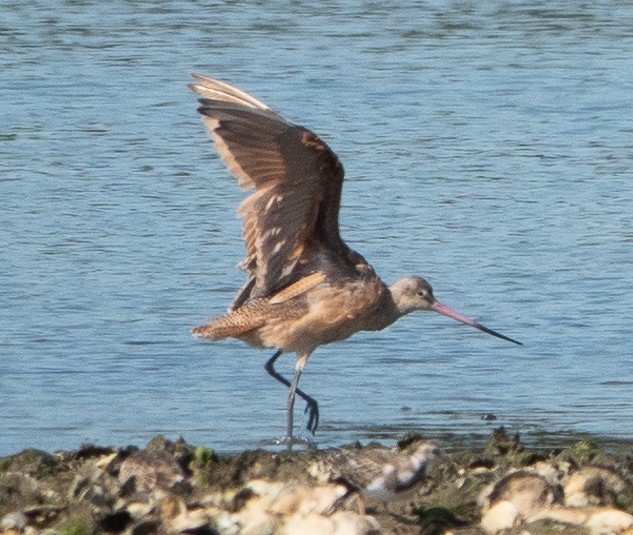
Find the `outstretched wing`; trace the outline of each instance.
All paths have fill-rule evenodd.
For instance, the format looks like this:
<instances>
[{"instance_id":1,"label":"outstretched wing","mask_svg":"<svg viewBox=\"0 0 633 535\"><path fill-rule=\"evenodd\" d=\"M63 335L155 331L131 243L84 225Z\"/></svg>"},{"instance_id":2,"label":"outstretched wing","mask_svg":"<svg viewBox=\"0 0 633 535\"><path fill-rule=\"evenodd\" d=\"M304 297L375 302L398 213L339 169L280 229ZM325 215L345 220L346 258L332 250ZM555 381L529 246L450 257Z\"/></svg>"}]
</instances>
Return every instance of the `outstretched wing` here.
<instances>
[{"instance_id":1,"label":"outstretched wing","mask_svg":"<svg viewBox=\"0 0 633 535\"><path fill-rule=\"evenodd\" d=\"M219 154L242 188L255 191L240 204L239 213L243 219L243 235L248 253L242 265L250 274L250 279L238 300L242 302L249 298L269 296L291 283L300 276L323 267L315 265L324 255L340 262L354 262L358 256L348 249L340 237L338 225L338 216L344 171L340 161L324 142L311 131L288 122L255 98L223 82L194 74L195 83L189 85L190 89L202 96L199 109Z\"/></svg>"}]
</instances>

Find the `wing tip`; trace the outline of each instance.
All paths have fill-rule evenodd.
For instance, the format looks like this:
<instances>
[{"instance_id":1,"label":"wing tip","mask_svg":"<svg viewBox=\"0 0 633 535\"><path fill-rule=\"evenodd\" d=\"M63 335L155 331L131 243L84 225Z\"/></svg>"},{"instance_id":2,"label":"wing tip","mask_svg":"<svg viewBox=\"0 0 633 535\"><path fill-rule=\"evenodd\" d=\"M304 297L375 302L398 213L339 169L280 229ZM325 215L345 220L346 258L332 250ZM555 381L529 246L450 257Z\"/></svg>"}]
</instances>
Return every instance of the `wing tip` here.
<instances>
[{"instance_id":1,"label":"wing tip","mask_svg":"<svg viewBox=\"0 0 633 535\"><path fill-rule=\"evenodd\" d=\"M195 93L208 100L214 100L236 104L250 108L258 109L264 111L272 111L267 105L244 91L224 81L208 77L198 73L191 73L194 82L187 84L188 89Z\"/></svg>"}]
</instances>

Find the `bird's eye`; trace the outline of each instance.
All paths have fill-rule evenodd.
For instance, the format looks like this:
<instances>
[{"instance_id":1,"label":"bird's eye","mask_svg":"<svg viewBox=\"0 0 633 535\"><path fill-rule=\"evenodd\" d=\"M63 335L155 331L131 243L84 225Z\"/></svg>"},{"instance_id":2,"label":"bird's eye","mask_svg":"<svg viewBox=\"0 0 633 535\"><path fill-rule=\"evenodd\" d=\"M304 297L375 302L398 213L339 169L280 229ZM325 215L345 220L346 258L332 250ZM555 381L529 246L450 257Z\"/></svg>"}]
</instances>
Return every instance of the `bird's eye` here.
<instances>
[{"instance_id":1,"label":"bird's eye","mask_svg":"<svg viewBox=\"0 0 633 535\"><path fill-rule=\"evenodd\" d=\"M417 292L418 297L426 301L432 302L434 301L433 292L425 288L421 289L420 288Z\"/></svg>"}]
</instances>

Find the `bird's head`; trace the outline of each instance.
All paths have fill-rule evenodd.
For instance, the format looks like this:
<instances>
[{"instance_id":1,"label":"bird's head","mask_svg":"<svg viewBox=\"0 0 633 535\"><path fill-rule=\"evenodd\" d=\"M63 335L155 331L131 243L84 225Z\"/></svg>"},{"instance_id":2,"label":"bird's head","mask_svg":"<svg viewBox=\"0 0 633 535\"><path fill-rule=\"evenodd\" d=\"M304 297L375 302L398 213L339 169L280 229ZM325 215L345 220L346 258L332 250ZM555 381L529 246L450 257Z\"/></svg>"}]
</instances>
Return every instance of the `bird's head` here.
<instances>
[{"instance_id":1,"label":"bird's head","mask_svg":"<svg viewBox=\"0 0 633 535\"><path fill-rule=\"evenodd\" d=\"M420 310L433 311L451 318L455 320L478 329L493 336L509 341L518 345L522 345L522 343L490 329L470 318L454 310L435 299L431 285L424 278L417 276L411 276L399 280L392 284L389 289L394 303L399 313L403 315Z\"/></svg>"},{"instance_id":2,"label":"bird's head","mask_svg":"<svg viewBox=\"0 0 633 535\"><path fill-rule=\"evenodd\" d=\"M394 302L399 312L404 315L414 311L423 310L431 310L436 301L433 295L433 291L431 286L424 278L417 276L411 276L400 279L389 287Z\"/></svg>"}]
</instances>

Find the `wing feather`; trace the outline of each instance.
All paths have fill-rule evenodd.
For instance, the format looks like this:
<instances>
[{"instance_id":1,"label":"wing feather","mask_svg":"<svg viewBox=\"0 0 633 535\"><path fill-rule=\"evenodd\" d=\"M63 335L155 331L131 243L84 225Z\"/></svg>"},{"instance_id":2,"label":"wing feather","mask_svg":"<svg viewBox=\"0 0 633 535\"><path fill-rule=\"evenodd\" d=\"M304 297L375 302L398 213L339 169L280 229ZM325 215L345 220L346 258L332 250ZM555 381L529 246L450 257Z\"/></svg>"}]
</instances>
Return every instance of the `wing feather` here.
<instances>
[{"instance_id":1,"label":"wing feather","mask_svg":"<svg viewBox=\"0 0 633 535\"><path fill-rule=\"evenodd\" d=\"M238 211L243 220L243 233L247 254L241 266L249 272L251 278L236 300L242 303L249 299L270 296L304 276L327 268L353 269L362 258L348 248L339 235L338 217L344 172L339 159L320 138L310 131L287 121L252 96L223 82L194 74L195 82L188 87L201 96L199 110L220 156L243 189L256 190L242 202Z\"/></svg>"}]
</instances>

